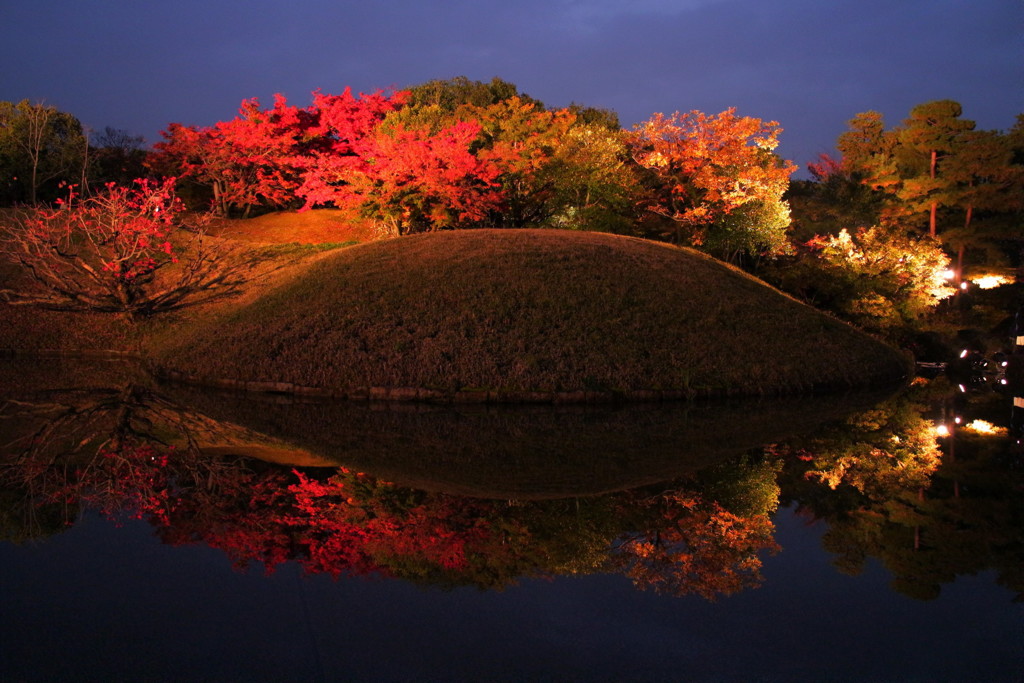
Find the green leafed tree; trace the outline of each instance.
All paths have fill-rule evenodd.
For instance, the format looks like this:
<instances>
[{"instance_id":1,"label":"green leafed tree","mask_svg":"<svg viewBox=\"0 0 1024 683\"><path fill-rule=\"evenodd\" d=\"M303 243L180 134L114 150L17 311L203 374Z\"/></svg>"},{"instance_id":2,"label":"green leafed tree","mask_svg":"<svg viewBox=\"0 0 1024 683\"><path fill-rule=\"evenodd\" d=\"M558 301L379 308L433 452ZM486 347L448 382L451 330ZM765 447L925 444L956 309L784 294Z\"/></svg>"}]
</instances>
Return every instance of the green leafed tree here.
<instances>
[{"instance_id":1,"label":"green leafed tree","mask_svg":"<svg viewBox=\"0 0 1024 683\"><path fill-rule=\"evenodd\" d=\"M887 198L882 220L888 223L924 230L934 239L939 233L940 214L959 210L962 194L960 190L961 174L954 172L958 157L969 152L975 125L973 121L961 118L962 106L953 100L939 100L915 106L901 126L886 130L882 114L872 111L857 114L849 123L849 130L838 137L837 147L843 154L842 169Z\"/></svg>"},{"instance_id":2,"label":"green leafed tree","mask_svg":"<svg viewBox=\"0 0 1024 683\"><path fill-rule=\"evenodd\" d=\"M879 112L860 113L849 122L849 130L840 136L837 145L843 155L842 172L872 190L883 206L879 214L881 224L924 233L939 239L957 256L957 274L963 273L966 251L983 252L985 264L996 264L1005 257L999 252L1009 242L1018 242L1019 214L1024 206L1024 154L1018 154L1014 149L1024 150L1015 140L1024 139L1020 123L1010 132L977 130L974 121L962 118L962 106L953 100L938 100L915 106L901 125L887 130Z\"/></svg>"},{"instance_id":3,"label":"green leafed tree","mask_svg":"<svg viewBox=\"0 0 1024 683\"><path fill-rule=\"evenodd\" d=\"M41 201L52 201L59 196L61 183L82 181L87 150L87 139L77 118L45 103L30 103L27 99L17 103L0 101L0 171L4 180L0 180L0 202L7 205L18 203L36 204Z\"/></svg>"},{"instance_id":4,"label":"green leafed tree","mask_svg":"<svg viewBox=\"0 0 1024 683\"><path fill-rule=\"evenodd\" d=\"M623 233L633 231L637 218L638 208L636 198L642 189L637 166L632 162L621 130L608 128L602 123L584 123L577 120L561 138L548 164L542 169L540 183L553 188L549 209L550 213L547 223L555 227Z\"/></svg>"},{"instance_id":5,"label":"green leafed tree","mask_svg":"<svg viewBox=\"0 0 1024 683\"><path fill-rule=\"evenodd\" d=\"M901 211L913 216L928 214L928 234L935 239L937 235L938 214L940 207L953 207L957 205L958 191L955 174L949 173L948 168L963 151L968 141L964 134L974 130L976 122L961 118L962 106L953 100L940 100L919 105L913 108L901 127L895 130L895 159L901 182L897 194Z\"/></svg>"},{"instance_id":6,"label":"green leafed tree","mask_svg":"<svg viewBox=\"0 0 1024 683\"><path fill-rule=\"evenodd\" d=\"M517 97L521 102L533 105L534 110L543 111L545 107L542 102L524 93L520 93L516 85L496 77L489 82L473 81L463 75L448 79L436 79L408 88L409 98L408 105L412 108L436 107L445 112L452 113L462 105L471 105L477 107L487 107Z\"/></svg>"},{"instance_id":7,"label":"green leafed tree","mask_svg":"<svg viewBox=\"0 0 1024 683\"><path fill-rule=\"evenodd\" d=\"M1024 165L1013 163L1012 136L996 131L971 130L963 134L961 147L956 155L949 159L946 172L961 220L954 222L943 232L943 242L956 251L956 274L962 274L965 264L965 254L968 249L985 252L987 263L999 262L1003 257L1001 246L1008 238L1019 234L1020 214L1024 209Z\"/></svg>"},{"instance_id":8,"label":"green leafed tree","mask_svg":"<svg viewBox=\"0 0 1024 683\"><path fill-rule=\"evenodd\" d=\"M892 156L893 140L886 133L883 115L875 110L858 114L848 122L848 130L839 136L836 146L842 155L841 167L843 171L876 190L884 190L896 183L896 172Z\"/></svg>"}]
</instances>

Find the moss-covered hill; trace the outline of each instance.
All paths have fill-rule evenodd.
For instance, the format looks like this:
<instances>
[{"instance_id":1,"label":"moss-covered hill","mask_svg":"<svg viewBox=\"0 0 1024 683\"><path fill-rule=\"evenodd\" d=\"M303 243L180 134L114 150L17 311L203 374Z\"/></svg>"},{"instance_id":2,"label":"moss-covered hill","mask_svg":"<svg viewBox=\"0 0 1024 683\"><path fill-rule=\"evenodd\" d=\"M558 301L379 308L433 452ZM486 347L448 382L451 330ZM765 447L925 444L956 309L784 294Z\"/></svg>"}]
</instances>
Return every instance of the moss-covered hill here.
<instances>
[{"instance_id":1,"label":"moss-covered hill","mask_svg":"<svg viewBox=\"0 0 1024 683\"><path fill-rule=\"evenodd\" d=\"M159 365L194 378L283 383L333 390L335 394L405 397L431 395L425 389L447 395L515 401L524 392L595 392L643 398L645 391L680 392L688 396L779 393L876 385L900 378L907 370L906 360L897 351L764 285L759 281L697 253L647 241L604 234L543 230L481 230L427 234L359 245L327 255L245 305L229 308L154 342L149 350Z\"/></svg>"}]
</instances>

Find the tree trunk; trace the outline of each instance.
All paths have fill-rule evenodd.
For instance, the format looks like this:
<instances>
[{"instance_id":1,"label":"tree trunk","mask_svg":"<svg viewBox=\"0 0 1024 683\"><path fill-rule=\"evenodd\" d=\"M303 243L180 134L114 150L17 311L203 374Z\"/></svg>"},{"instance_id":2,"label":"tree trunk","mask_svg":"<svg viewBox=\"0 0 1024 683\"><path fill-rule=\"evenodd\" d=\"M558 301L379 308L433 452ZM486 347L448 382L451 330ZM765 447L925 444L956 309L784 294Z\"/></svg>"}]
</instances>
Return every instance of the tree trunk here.
<instances>
[{"instance_id":1,"label":"tree trunk","mask_svg":"<svg viewBox=\"0 0 1024 683\"><path fill-rule=\"evenodd\" d=\"M212 184L212 188L214 196L214 204L220 217L225 218L229 218L228 205L224 197L224 193L221 185L221 181L215 180Z\"/></svg>"},{"instance_id":2,"label":"tree trunk","mask_svg":"<svg viewBox=\"0 0 1024 683\"><path fill-rule=\"evenodd\" d=\"M935 238L937 234L937 202L933 200L930 207L929 233L932 238ZM930 176L933 180L936 178L937 164L937 150L931 150Z\"/></svg>"},{"instance_id":3,"label":"tree trunk","mask_svg":"<svg viewBox=\"0 0 1024 683\"><path fill-rule=\"evenodd\" d=\"M954 283L956 287L956 297L959 301L962 290L961 284L964 280L963 271L963 267L966 245L964 241L961 241L957 251L957 258L955 270L956 275ZM972 219L973 209L973 205L968 205L966 211L965 221L964 225L965 239Z\"/></svg>"}]
</instances>

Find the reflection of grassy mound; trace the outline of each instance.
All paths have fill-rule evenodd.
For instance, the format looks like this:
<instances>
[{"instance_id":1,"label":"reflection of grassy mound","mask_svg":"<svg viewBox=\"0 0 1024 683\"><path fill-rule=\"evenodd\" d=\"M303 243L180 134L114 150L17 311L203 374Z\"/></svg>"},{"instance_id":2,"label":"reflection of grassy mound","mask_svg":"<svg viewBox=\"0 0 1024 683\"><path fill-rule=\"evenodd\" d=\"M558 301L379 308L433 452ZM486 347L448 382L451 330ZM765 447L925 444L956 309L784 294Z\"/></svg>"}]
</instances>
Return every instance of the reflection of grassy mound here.
<instances>
[{"instance_id":1,"label":"reflection of grassy mound","mask_svg":"<svg viewBox=\"0 0 1024 683\"><path fill-rule=\"evenodd\" d=\"M509 231L480 230L431 234L356 246L317 260L303 273L229 313L197 324L154 352L159 362L192 376L301 385L351 391L361 387L428 388L446 392L625 392L649 390L678 391L687 395L776 393L874 384L900 377L906 368L898 352L763 285L759 281L694 252L642 240L601 234L535 230Z\"/></svg>"},{"instance_id":2,"label":"reflection of grassy mound","mask_svg":"<svg viewBox=\"0 0 1024 683\"><path fill-rule=\"evenodd\" d=\"M821 430L822 423L874 404L880 397L869 391L842 397L806 397L606 406L506 406L390 405L344 401L304 402L273 396L226 395L188 387L167 387L169 393L148 386L144 375L133 363L89 363L44 359L0 359L0 445L0 467L29 450L38 462L85 466L101 444L118 437L141 443L163 442L183 448L191 442L210 458L241 455L302 466L341 465L407 486L479 497L537 499L595 494L672 480L766 443Z\"/></svg>"},{"instance_id":3,"label":"reflection of grassy mound","mask_svg":"<svg viewBox=\"0 0 1024 683\"><path fill-rule=\"evenodd\" d=\"M820 429L822 424L875 404L882 396L871 391L835 398L806 397L608 406L511 406L383 405L361 402L291 402L272 397L218 395L187 388L176 388L175 398L216 422L241 426L269 440L289 444L298 452L308 453L401 485L473 497L537 499L592 495L668 481L687 475L759 446Z\"/></svg>"}]
</instances>

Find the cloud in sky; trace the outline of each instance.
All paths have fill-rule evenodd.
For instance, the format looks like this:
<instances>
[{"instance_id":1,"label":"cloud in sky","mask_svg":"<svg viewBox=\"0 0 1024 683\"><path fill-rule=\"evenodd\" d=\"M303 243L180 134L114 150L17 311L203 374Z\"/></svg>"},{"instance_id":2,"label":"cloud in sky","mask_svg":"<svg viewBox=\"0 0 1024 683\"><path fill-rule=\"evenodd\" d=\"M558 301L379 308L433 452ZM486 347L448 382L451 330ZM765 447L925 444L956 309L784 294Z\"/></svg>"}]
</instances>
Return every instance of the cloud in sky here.
<instances>
[{"instance_id":1,"label":"cloud in sky","mask_svg":"<svg viewBox=\"0 0 1024 683\"><path fill-rule=\"evenodd\" d=\"M312 0L289 3L266 0L178 0L173 3L142 3L131 0L97 0L92 2L8 0L0 9L0 100L43 99L75 115L94 130L109 125L143 135L152 142L170 121L202 125L233 117L242 98L258 97L268 105L274 92L285 93L293 103L306 104L313 89L337 92L347 85L365 91L463 75L482 81L499 76L554 107L574 102L614 109L627 126L655 112L697 109L713 113L735 105L740 114L778 120L785 130L779 152L801 164L830 149L852 115L872 108L884 113L889 124L898 123L915 104L935 99L957 99L982 128L1008 128L1024 109L1024 3L1001 0L781 0L771 3L748 0L522 0L513 4L496 0L449 0L445 2Z\"/></svg>"}]
</instances>

